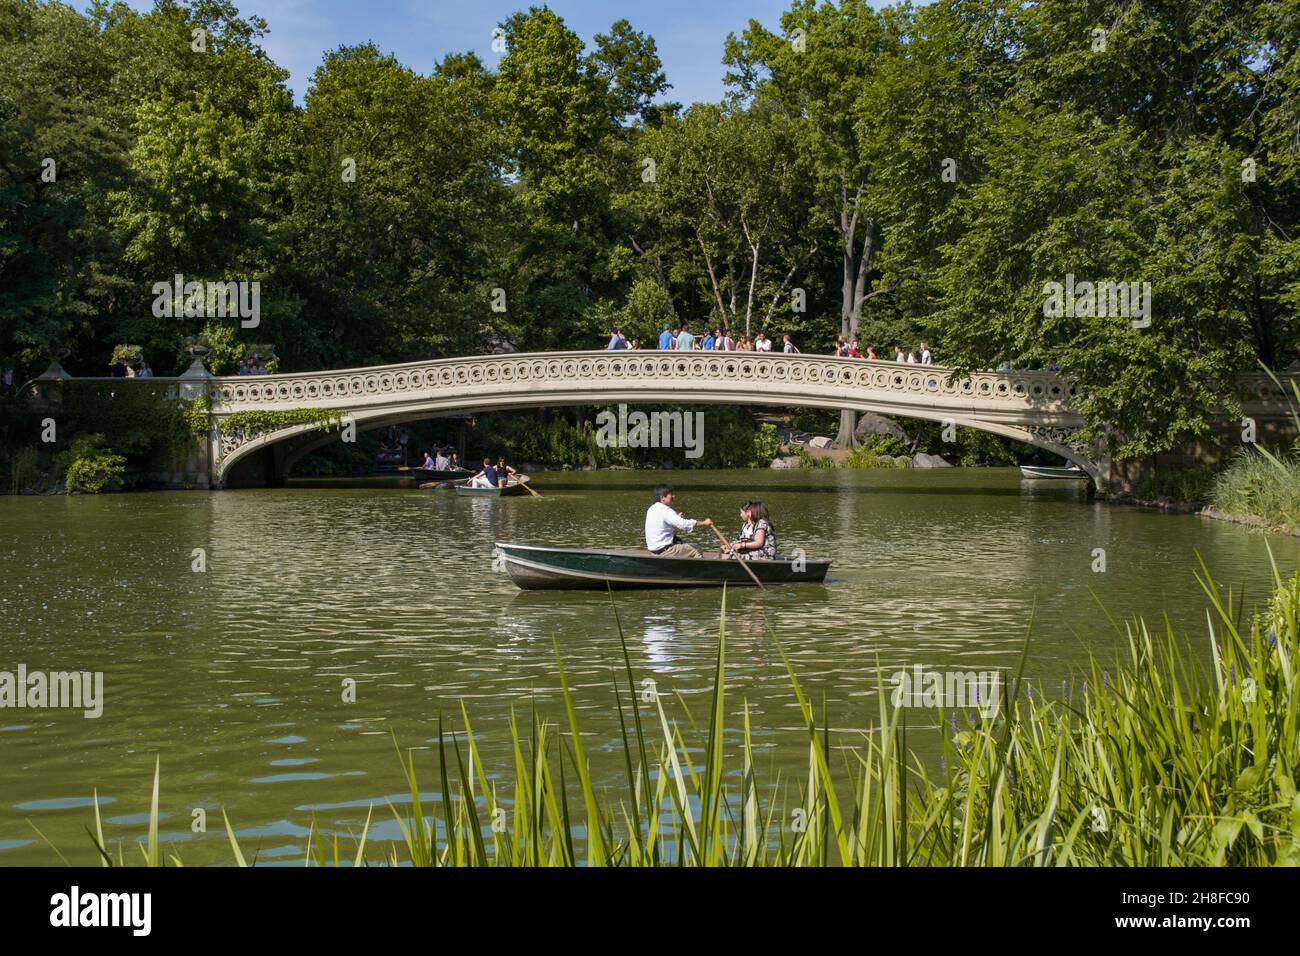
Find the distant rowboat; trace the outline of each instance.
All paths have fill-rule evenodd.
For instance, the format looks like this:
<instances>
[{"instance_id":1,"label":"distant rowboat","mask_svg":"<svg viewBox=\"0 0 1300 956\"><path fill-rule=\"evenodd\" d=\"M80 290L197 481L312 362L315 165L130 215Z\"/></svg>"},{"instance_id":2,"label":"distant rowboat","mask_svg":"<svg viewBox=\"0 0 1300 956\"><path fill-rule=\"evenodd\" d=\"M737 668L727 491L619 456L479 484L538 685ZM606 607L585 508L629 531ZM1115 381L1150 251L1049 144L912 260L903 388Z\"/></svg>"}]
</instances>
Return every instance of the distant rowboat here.
<instances>
[{"instance_id":1,"label":"distant rowboat","mask_svg":"<svg viewBox=\"0 0 1300 956\"><path fill-rule=\"evenodd\" d=\"M423 481L446 481L462 479L472 476L475 472L465 469L453 469L447 470L429 469L417 467L412 467L402 472Z\"/></svg>"},{"instance_id":2,"label":"distant rowboat","mask_svg":"<svg viewBox=\"0 0 1300 956\"><path fill-rule=\"evenodd\" d=\"M510 497L527 495L528 491L522 483L529 481L529 476L521 475L507 483L504 488L494 487L481 488L472 486L467 482L456 484L453 488L457 494L472 497Z\"/></svg>"},{"instance_id":3,"label":"distant rowboat","mask_svg":"<svg viewBox=\"0 0 1300 956\"><path fill-rule=\"evenodd\" d=\"M1066 467L1033 466L1021 465L1020 469L1023 477L1029 479L1088 479L1088 474L1076 465Z\"/></svg>"},{"instance_id":4,"label":"distant rowboat","mask_svg":"<svg viewBox=\"0 0 1300 956\"><path fill-rule=\"evenodd\" d=\"M790 583L822 583L832 562L825 560L754 560L744 561L707 554L700 558L659 556L637 549L589 549L540 547L497 542L496 547L507 571L516 585L525 590L574 589L588 590L692 587L719 587L723 585L753 585L753 580L746 572L746 565L763 584Z\"/></svg>"}]
</instances>

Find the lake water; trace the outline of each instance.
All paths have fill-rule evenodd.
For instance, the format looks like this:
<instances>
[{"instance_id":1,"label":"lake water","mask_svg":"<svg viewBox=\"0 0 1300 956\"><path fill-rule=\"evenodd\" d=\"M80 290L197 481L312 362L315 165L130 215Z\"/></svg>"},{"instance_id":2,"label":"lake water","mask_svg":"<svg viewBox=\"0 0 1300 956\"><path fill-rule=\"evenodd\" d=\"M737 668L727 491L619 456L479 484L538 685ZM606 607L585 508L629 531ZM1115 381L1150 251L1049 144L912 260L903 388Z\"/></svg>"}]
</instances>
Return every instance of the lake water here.
<instances>
[{"instance_id":1,"label":"lake water","mask_svg":"<svg viewBox=\"0 0 1300 956\"><path fill-rule=\"evenodd\" d=\"M534 475L541 497L481 501L379 481L342 486L302 481L286 489L68 497L0 497L0 671L103 671L105 704L98 720L71 710L0 709L0 865L57 863L33 824L72 862L93 864L91 793L97 788L107 839L133 841L145 833L155 755L161 756L163 838L189 865L231 860L218 808L225 807L246 852L264 862L300 862L308 827L358 833L373 802L376 846L399 835L385 802L407 799L394 746L428 748L440 714L457 723L464 703L489 774L512 774L508 720L513 710L526 728L530 710L563 722L553 652L563 657L596 782L617 789L624 773L613 689L623 661L608 595L592 592L521 592L492 564L493 541L601 546L638 545L650 488L663 473L601 472ZM1162 629L1161 612L1206 656L1205 598L1195 577L1198 556L1251 604L1268 596L1268 542L1284 568L1295 567L1297 544L1220 522L1089 502L1080 483L1022 482L1014 469L954 469L930 471L677 472L679 507L735 531L739 499L760 496L772 511L782 548L834 560L825 584L728 592L728 722L734 729L745 702L765 765L796 776L807 767L806 739L775 640L786 648L803 685L847 743L878 714L877 686L903 667L1014 670L1033 619L1028 675L1049 691L1081 676L1091 653L1109 663L1124 643L1115 623L1140 615ZM707 721L722 596L719 590L620 592L615 599L638 681L650 679L670 715ZM416 760L427 791L435 787L435 757L426 749ZM909 744L924 755L938 735L909 731ZM190 831L195 807L208 810L207 833ZM203 549L206 572L193 571L195 549ZM355 681L355 703L344 700L347 681Z\"/></svg>"}]
</instances>

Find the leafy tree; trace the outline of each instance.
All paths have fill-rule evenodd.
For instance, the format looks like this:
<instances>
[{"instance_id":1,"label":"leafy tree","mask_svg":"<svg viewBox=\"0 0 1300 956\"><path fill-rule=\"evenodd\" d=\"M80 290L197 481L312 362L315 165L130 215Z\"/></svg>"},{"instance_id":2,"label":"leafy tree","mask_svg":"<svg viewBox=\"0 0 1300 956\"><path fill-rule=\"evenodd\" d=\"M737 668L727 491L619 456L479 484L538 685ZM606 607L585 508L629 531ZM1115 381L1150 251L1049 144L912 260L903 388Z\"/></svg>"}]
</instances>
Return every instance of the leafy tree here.
<instances>
[{"instance_id":1,"label":"leafy tree","mask_svg":"<svg viewBox=\"0 0 1300 956\"><path fill-rule=\"evenodd\" d=\"M724 62L733 68L727 77L739 99L772 102L798 122L799 148L809 167L822 214L834 235L840 266L840 332L847 337L856 337L864 303L888 289L871 287L879 276L875 262L883 225L870 188L879 137L864 137L865 127L857 122L858 110L879 67L903 41L906 16L874 12L864 0L844 0L838 5L797 0L781 20L786 36L777 35L753 20L740 38L729 36ZM854 444L855 415L847 409L842 415L837 444Z\"/></svg>"},{"instance_id":2,"label":"leafy tree","mask_svg":"<svg viewBox=\"0 0 1300 956\"><path fill-rule=\"evenodd\" d=\"M98 106L110 70L92 23L66 6L6 0L0 4L0 355L15 360L22 374L34 374L81 336L89 334L103 298L116 286L119 252L103 221L102 194L125 177L124 138L104 120Z\"/></svg>"},{"instance_id":3,"label":"leafy tree","mask_svg":"<svg viewBox=\"0 0 1300 956\"><path fill-rule=\"evenodd\" d=\"M758 104L750 109L696 104L681 119L671 119L642 136L638 144L654 164L654 177L634 189L629 198L645 219L658 223L665 252L675 262L669 276L680 284L697 277L699 300L707 304L713 323L750 335L766 327L782 304L789 310L794 280L815 253L822 238L809 216L799 214L812 203L794 143L796 132L787 116Z\"/></svg>"}]
</instances>

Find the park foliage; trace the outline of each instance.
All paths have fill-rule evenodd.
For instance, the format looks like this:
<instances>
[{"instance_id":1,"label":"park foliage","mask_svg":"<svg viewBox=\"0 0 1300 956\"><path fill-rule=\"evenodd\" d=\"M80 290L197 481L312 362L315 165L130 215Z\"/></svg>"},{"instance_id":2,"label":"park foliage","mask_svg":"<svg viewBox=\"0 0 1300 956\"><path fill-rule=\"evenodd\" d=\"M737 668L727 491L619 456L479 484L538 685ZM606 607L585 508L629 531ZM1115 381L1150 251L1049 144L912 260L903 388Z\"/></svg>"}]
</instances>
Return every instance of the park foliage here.
<instances>
[{"instance_id":1,"label":"park foliage","mask_svg":"<svg viewBox=\"0 0 1300 956\"><path fill-rule=\"evenodd\" d=\"M839 333L885 348L928 338L941 361L963 367L1062 367L1077 379L1089 423L1113 425L1113 458L1146 455L1206 433L1214 408L1239 409L1232 379L1260 362L1281 370L1295 357L1300 289L1300 64L1300 10L1294 0L1178 2L942 0L921 6L794 0L778 22L738 24L721 49L728 90L718 103L674 104L655 40L621 19L587 44L548 7L528 7L503 21L504 53L450 54L424 75L366 42L325 52L301 103L261 44L272 26L224 0L160 1L147 13L104 0L81 11L60 2L0 0L0 356L24 381L60 353L74 374L103 374L115 344L137 343L161 376L184 368L186 338L206 335L215 372L230 372L253 341L273 348L283 370L354 366L491 350L601 347L614 323L647 343L671 320L794 336L805 351L826 351ZM246 331L227 318L155 318L152 285L178 274L201 281L259 281L261 325ZM1148 328L1117 316L1043 315L1044 284L1066 278L1151 283L1153 308Z\"/></svg>"}]
</instances>

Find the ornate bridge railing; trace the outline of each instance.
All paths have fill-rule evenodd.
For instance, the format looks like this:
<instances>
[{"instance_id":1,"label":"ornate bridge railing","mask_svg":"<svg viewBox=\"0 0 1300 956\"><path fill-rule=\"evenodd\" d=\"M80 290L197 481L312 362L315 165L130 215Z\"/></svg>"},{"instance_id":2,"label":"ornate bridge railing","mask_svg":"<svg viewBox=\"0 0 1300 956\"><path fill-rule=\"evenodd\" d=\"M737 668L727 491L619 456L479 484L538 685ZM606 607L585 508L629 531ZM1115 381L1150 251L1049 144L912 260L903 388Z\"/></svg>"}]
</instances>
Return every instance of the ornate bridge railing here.
<instances>
[{"instance_id":1,"label":"ornate bridge railing","mask_svg":"<svg viewBox=\"0 0 1300 956\"><path fill-rule=\"evenodd\" d=\"M924 404L1010 410L1019 406L1027 411L1068 413L1066 404L1075 392L1072 384L1051 372L977 372L958 380L945 368L817 356L750 353L693 353L603 352L585 353L543 353L466 357L379 367L324 372L213 378L211 384L214 414L278 407L357 406L448 393L458 397L505 388L514 393L540 388L575 387L589 390L596 401L606 386L662 386L714 392L757 387L774 390L769 398L779 402L787 393L869 392Z\"/></svg>"}]
</instances>

